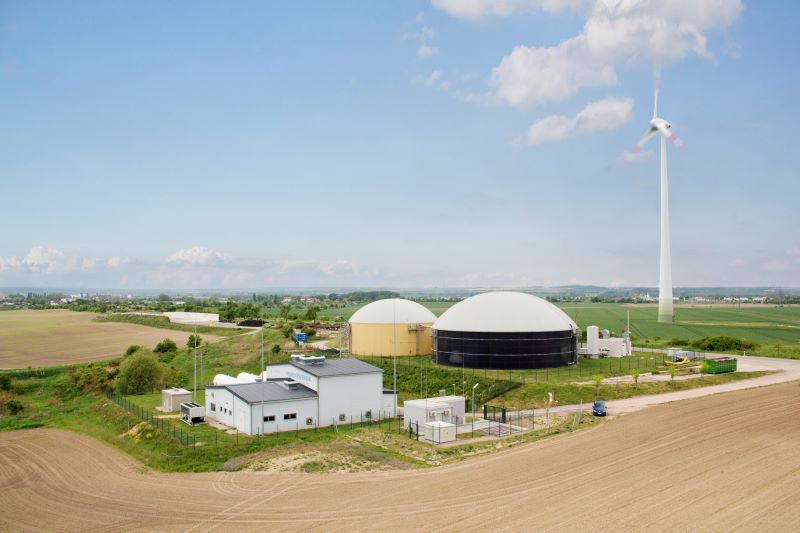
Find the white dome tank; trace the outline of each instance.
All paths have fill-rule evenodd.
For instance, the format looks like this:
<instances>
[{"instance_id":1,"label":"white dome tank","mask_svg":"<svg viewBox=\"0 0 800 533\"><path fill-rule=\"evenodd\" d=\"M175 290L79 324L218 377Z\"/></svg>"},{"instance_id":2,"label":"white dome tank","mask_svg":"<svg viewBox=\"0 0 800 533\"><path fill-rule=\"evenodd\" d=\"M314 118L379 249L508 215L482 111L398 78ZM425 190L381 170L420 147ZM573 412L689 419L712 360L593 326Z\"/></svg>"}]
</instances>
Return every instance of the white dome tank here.
<instances>
[{"instance_id":1,"label":"white dome tank","mask_svg":"<svg viewBox=\"0 0 800 533\"><path fill-rule=\"evenodd\" d=\"M237 379L229 375L223 374L217 374L213 379L213 384L216 386L222 386L234 384L238 383Z\"/></svg>"}]
</instances>

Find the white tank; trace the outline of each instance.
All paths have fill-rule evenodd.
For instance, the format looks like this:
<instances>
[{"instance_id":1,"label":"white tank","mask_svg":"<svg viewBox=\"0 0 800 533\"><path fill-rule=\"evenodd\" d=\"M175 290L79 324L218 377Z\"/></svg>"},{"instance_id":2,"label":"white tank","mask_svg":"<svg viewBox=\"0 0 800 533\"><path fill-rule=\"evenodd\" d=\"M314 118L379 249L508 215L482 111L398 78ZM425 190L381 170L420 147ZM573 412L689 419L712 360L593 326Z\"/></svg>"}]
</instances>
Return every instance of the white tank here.
<instances>
[{"instance_id":1,"label":"white tank","mask_svg":"<svg viewBox=\"0 0 800 533\"><path fill-rule=\"evenodd\" d=\"M240 383L253 383L257 381L258 376L251 373L245 372L240 372L237 376L237 381Z\"/></svg>"},{"instance_id":2,"label":"white tank","mask_svg":"<svg viewBox=\"0 0 800 533\"><path fill-rule=\"evenodd\" d=\"M599 353L599 327L592 325L587 328L587 352L591 355L595 355Z\"/></svg>"},{"instance_id":3,"label":"white tank","mask_svg":"<svg viewBox=\"0 0 800 533\"><path fill-rule=\"evenodd\" d=\"M229 385L233 384L238 383L237 379L229 375L223 374L217 374L213 379L213 384L216 386L220 386Z\"/></svg>"}]
</instances>

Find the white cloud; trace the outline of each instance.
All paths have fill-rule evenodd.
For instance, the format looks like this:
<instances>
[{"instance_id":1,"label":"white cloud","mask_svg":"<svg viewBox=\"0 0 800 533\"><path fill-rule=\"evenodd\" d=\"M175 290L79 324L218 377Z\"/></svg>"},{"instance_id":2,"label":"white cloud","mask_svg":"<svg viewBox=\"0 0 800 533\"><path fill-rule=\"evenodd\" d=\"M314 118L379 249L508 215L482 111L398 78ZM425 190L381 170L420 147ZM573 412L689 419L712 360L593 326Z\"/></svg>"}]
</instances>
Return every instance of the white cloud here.
<instances>
[{"instance_id":1,"label":"white cloud","mask_svg":"<svg viewBox=\"0 0 800 533\"><path fill-rule=\"evenodd\" d=\"M590 0L432 0L432 5L455 17L475 20L490 16L506 16L536 10L551 12L574 11L580 10L592 4Z\"/></svg>"},{"instance_id":2,"label":"white cloud","mask_svg":"<svg viewBox=\"0 0 800 533\"><path fill-rule=\"evenodd\" d=\"M414 82L422 84L430 87L434 87L446 91L448 90L450 86L449 82L443 79L440 70L434 70L429 74L424 76L420 75L417 75L412 78Z\"/></svg>"},{"instance_id":3,"label":"white cloud","mask_svg":"<svg viewBox=\"0 0 800 533\"><path fill-rule=\"evenodd\" d=\"M573 117L561 116L551 116L538 120L530 127L525 140L526 144L535 145L547 142L554 142L566 140L582 135L605 131L612 131L622 126L630 121L633 115L633 100L629 98L624 100L609 98L590 103Z\"/></svg>"},{"instance_id":4,"label":"white cloud","mask_svg":"<svg viewBox=\"0 0 800 533\"><path fill-rule=\"evenodd\" d=\"M431 57L435 55L439 52L438 48L426 45L422 44L424 45L419 46L417 53L418 57L425 59Z\"/></svg>"},{"instance_id":5,"label":"white cloud","mask_svg":"<svg viewBox=\"0 0 800 533\"><path fill-rule=\"evenodd\" d=\"M517 46L491 70L491 100L519 108L529 108L567 99L586 87L613 85L617 83L616 65L641 63L666 63L681 60L690 55L710 58L706 35L709 31L725 29L737 19L742 10L741 0L597 0L586 12L586 19L581 33L552 46ZM570 2L507 0L492 2L477 0L434 0L433 4L458 17L477 18L490 15L505 16L532 9L552 11L580 10L584 2Z\"/></svg>"},{"instance_id":6,"label":"white cloud","mask_svg":"<svg viewBox=\"0 0 800 533\"><path fill-rule=\"evenodd\" d=\"M185 249L181 249L175 252L167 258L167 263L172 263L188 265L209 265L222 264L230 258L226 254L218 253L201 246L192 246L191 248Z\"/></svg>"},{"instance_id":7,"label":"white cloud","mask_svg":"<svg viewBox=\"0 0 800 533\"><path fill-rule=\"evenodd\" d=\"M0 257L0 271L25 272L40 274L55 274L93 270L96 266L96 259L73 254L67 254L56 248L36 245L31 247L27 254L20 260L16 256Z\"/></svg>"}]
</instances>

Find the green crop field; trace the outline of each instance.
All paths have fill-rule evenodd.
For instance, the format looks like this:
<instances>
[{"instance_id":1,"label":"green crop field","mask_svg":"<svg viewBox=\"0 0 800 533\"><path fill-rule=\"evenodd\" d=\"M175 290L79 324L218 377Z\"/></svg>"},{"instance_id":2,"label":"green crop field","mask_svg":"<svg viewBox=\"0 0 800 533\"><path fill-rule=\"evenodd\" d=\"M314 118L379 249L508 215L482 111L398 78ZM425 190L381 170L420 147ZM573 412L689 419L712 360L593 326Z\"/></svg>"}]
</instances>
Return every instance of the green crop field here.
<instances>
[{"instance_id":1,"label":"green crop field","mask_svg":"<svg viewBox=\"0 0 800 533\"><path fill-rule=\"evenodd\" d=\"M692 341L705 337L730 336L754 342L760 345L750 354L792 357L800 357L800 306L747 305L740 308L733 306L676 306L675 313L676 321L672 324L657 323L657 309L656 305L591 303L575 303L558 304L583 330L590 325L595 325L619 335L624 327L629 312L631 329L636 345L659 347L667 347L673 339ZM340 316L346 321L361 305L354 305L342 308L322 310L320 314L332 318ZM452 306L454 302L420 301L438 316Z\"/></svg>"}]
</instances>

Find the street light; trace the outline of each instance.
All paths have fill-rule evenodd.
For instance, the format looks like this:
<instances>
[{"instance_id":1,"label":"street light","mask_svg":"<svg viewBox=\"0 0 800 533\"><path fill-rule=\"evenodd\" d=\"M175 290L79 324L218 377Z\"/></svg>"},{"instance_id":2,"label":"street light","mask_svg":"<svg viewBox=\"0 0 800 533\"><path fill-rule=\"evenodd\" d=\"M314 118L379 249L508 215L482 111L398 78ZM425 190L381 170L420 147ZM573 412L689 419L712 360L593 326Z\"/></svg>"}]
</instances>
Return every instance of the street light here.
<instances>
[{"instance_id":1,"label":"street light","mask_svg":"<svg viewBox=\"0 0 800 533\"><path fill-rule=\"evenodd\" d=\"M456 383L452 384L453 388L453 395L456 396L456 384L454 384Z\"/></svg>"},{"instance_id":2,"label":"street light","mask_svg":"<svg viewBox=\"0 0 800 533\"><path fill-rule=\"evenodd\" d=\"M472 402L471 400L473 426L474 426L475 412L475 400L474 402L475 396L475 391L479 385L479 383L475 383L472 388Z\"/></svg>"}]
</instances>

